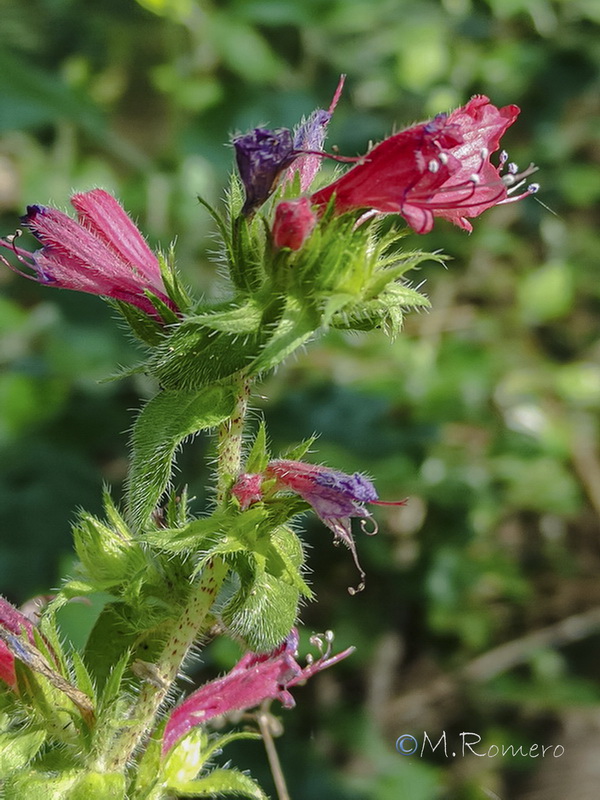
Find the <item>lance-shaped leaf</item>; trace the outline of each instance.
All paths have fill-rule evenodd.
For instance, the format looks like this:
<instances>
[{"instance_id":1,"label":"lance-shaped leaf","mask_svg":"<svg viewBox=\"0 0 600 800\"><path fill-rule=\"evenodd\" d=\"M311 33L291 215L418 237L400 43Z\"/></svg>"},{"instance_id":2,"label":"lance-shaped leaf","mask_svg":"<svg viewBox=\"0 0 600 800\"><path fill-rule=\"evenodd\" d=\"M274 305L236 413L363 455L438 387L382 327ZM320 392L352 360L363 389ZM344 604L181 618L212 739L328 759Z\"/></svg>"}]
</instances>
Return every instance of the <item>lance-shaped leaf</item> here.
<instances>
[{"instance_id":1,"label":"lance-shaped leaf","mask_svg":"<svg viewBox=\"0 0 600 800\"><path fill-rule=\"evenodd\" d=\"M134 426L132 441L133 445L132 460L127 492L127 506L129 520L134 529L139 529L147 523L169 483L174 457L177 449L186 438L206 429L214 427L227 419L233 413L235 400L233 390L228 387L214 387L195 392L175 391L164 391L149 401L140 414Z\"/></svg>"}]
</instances>

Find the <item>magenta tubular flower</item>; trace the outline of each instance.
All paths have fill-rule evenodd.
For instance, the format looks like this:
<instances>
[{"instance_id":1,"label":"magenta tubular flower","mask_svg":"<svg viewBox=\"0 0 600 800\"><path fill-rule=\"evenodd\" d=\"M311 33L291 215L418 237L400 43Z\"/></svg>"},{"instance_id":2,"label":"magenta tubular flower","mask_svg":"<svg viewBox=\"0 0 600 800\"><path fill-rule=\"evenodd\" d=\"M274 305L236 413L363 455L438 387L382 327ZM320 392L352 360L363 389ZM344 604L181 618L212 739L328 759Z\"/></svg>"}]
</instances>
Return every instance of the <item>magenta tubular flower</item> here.
<instances>
[{"instance_id":1,"label":"magenta tubular flower","mask_svg":"<svg viewBox=\"0 0 600 800\"><path fill-rule=\"evenodd\" d=\"M42 242L42 249L31 253L15 246L13 242L0 241L0 245L13 250L20 262L34 271L34 275L22 274L45 285L105 296L134 305L149 315L157 317L157 312L146 293L150 292L176 312L178 307L168 298L161 274L158 259L149 248L141 234L119 203L104 190L96 189L88 192L73 195L71 203L77 212L77 221L57 209L37 205L29 206L21 222ZM9 266L9 262L1 258Z\"/></svg>"},{"instance_id":2,"label":"magenta tubular flower","mask_svg":"<svg viewBox=\"0 0 600 800\"><path fill-rule=\"evenodd\" d=\"M265 472L266 478L276 478L278 487L295 492L311 505L323 523L333 531L335 540L341 541L349 548L362 580L356 589L349 589L351 594L363 590L365 574L358 560L355 543L351 531L351 518L358 517L363 519L363 531L365 518L372 518L369 510L365 508L365 503L380 505L404 505L406 501L380 501L374 486L369 480L359 473L350 475L331 468L291 460L279 459L270 462ZM377 532L376 524L372 534Z\"/></svg>"},{"instance_id":3,"label":"magenta tubular flower","mask_svg":"<svg viewBox=\"0 0 600 800\"><path fill-rule=\"evenodd\" d=\"M4 631L17 637L25 633L32 645L34 641L33 634L33 626L29 619L20 612L11 604L0 596L0 626ZM4 641L0 639L0 680L12 688L16 687L16 677L14 663L14 656Z\"/></svg>"},{"instance_id":4,"label":"magenta tubular flower","mask_svg":"<svg viewBox=\"0 0 600 800\"><path fill-rule=\"evenodd\" d=\"M317 217L311 207L309 199L304 196L295 200L281 201L276 208L272 232L274 245L278 248L286 247L292 250L299 250L316 225Z\"/></svg>"},{"instance_id":5,"label":"magenta tubular flower","mask_svg":"<svg viewBox=\"0 0 600 800\"><path fill-rule=\"evenodd\" d=\"M514 104L497 109L487 97L479 95L449 115L440 114L430 121L413 126L390 137L373 148L360 163L331 184L312 195L311 202L324 208L332 198L337 213L362 209L370 210L374 213L400 213L417 233L428 233L432 228L435 217L445 218L467 231L473 230L468 218L477 216L490 207L521 199L537 191L537 184L532 184L519 196L510 196L536 168L532 165L520 174L516 165L509 165L506 174L502 174L508 158L503 153L498 167L491 164L489 156L500 147L500 138L521 112Z\"/></svg>"},{"instance_id":6,"label":"magenta tubular flower","mask_svg":"<svg viewBox=\"0 0 600 800\"><path fill-rule=\"evenodd\" d=\"M316 660L309 660L304 668L296 661L298 641L298 632L293 628L286 640L269 654L247 653L227 675L206 684L187 698L170 713L163 737L162 751L164 755L187 733L195 727L226 713L254 708L267 699L277 699L287 708L293 707L295 703L288 689L322 670L334 665L352 653L354 648L349 648L334 656L329 655L333 636L329 631L325 636L326 647L324 651L321 637L313 637L312 642L319 645L322 655Z\"/></svg>"}]
</instances>

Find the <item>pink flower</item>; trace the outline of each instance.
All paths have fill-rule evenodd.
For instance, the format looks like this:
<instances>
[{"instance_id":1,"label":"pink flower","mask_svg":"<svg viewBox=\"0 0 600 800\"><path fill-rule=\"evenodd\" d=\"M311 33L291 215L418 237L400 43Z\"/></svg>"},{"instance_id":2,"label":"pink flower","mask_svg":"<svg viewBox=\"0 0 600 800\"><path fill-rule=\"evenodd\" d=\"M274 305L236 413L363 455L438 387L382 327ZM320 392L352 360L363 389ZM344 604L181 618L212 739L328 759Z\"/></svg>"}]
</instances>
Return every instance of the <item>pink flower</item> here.
<instances>
[{"instance_id":1,"label":"pink flower","mask_svg":"<svg viewBox=\"0 0 600 800\"><path fill-rule=\"evenodd\" d=\"M8 636L17 643L20 636L25 633L31 643L34 643L33 626L29 619L5 599L0 596L0 626L3 630L3 635ZM12 688L16 687L16 677L14 663L14 656L6 643L0 637L0 679Z\"/></svg>"},{"instance_id":2,"label":"pink flower","mask_svg":"<svg viewBox=\"0 0 600 800\"><path fill-rule=\"evenodd\" d=\"M317 660L308 660L306 667L301 667L296 660L299 633L294 628L285 641L271 653L265 654L247 653L227 675L206 684L183 701L170 715L165 729L162 748L163 756L187 733L195 727L226 713L253 708L268 699L278 699L287 708L293 707L295 703L288 689L298 683L303 682L316 673L337 663L352 653L354 648L349 648L335 656L330 656L330 647L334 636L329 632L325 634L326 648ZM322 640L318 637L313 637L312 641L322 647Z\"/></svg>"},{"instance_id":3,"label":"pink flower","mask_svg":"<svg viewBox=\"0 0 600 800\"><path fill-rule=\"evenodd\" d=\"M294 200L282 201L276 206L273 228L273 241L277 248L287 247L292 250L299 250L316 225L317 215L312 211L309 199L304 197Z\"/></svg>"},{"instance_id":4,"label":"pink flower","mask_svg":"<svg viewBox=\"0 0 600 800\"><path fill-rule=\"evenodd\" d=\"M516 165L509 165L507 174L502 174L508 156L501 154L499 168L492 165L488 156L499 148L500 138L521 112L515 104L498 109L485 96L479 95L449 115L439 114L431 121L413 126L384 140L367 154L363 161L331 184L311 195L311 203L324 207L332 199L337 213L361 209L370 210L374 213L399 213L417 233L428 233L432 228L435 217L442 217L470 232L473 228L467 217L475 217L492 206L521 199L538 190L537 184L532 184L520 196L509 196L536 168L532 165L519 175Z\"/></svg>"},{"instance_id":5,"label":"pink flower","mask_svg":"<svg viewBox=\"0 0 600 800\"><path fill-rule=\"evenodd\" d=\"M33 270L35 275L24 275L43 284L105 296L132 304L151 316L158 317L157 312L145 292L150 292L175 311L177 307L168 297L161 275L158 259L149 248L141 234L119 203L104 190L96 189L88 192L73 195L71 203L77 212L77 221L57 209L37 205L29 206L22 222L44 246L33 254L15 246L13 241L0 241L0 245L13 250L20 262Z\"/></svg>"},{"instance_id":6,"label":"pink flower","mask_svg":"<svg viewBox=\"0 0 600 800\"><path fill-rule=\"evenodd\" d=\"M276 489L286 489L296 493L311 505L323 523L333 531L335 539L342 542L349 548L361 577L361 582L356 589L349 589L351 594L363 590L365 574L359 563L355 544L351 530L351 519L358 517L364 520L372 517L364 503L379 505L404 505L407 500L388 502L379 500L374 485L360 473L350 475L328 467L315 465L304 462L282 459L270 461L264 473L264 479L276 478ZM254 502L262 499L262 491L256 473L241 474L232 490L244 509ZM377 532L376 524L373 533Z\"/></svg>"},{"instance_id":7,"label":"pink flower","mask_svg":"<svg viewBox=\"0 0 600 800\"><path fill-rule=\"evenodd\" d=\"M262 488L263 475L259 473L245 473L239 476L231 491L239 502L242 510L246 510L252 503L260 501L263 497Z\"/></svg>"}]
</instances>

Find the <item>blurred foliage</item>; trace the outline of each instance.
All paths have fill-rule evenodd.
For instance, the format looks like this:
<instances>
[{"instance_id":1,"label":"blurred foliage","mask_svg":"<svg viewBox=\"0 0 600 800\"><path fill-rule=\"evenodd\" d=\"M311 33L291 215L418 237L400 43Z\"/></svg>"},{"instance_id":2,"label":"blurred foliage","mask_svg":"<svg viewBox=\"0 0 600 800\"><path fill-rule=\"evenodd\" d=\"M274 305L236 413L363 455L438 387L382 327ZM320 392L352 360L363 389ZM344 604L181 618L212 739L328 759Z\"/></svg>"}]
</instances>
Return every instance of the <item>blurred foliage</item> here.
<instances>
[{"instance_id":1,"label":"blurred foliage","mask_svg":"<svg viewBox=\"0 0 600 800\"><path fill-rule=\"evenodd\" d=\"M222 283L210 260L212 223L194 196L218 203L232 162L229 136L259 124L290 127L316 107L327 107L340 72L348 73L347 88L331 123L329 142L347 156L364 152L369 141L485 92L497 104L518 103L523 113L506 138L512 161L540 164L541 199L495 209L478 220L470 237L440 221L425 245L453 256L448 271L428 264L415 275L432 300L432 311L412 316L393 346L377 333L351 336L333 331L266 381L254 403L265 413L276 451L318 430L318 459L346 471L364 470L374 477L382 498L410 497L407 508L379 511L380 536L368 539L357 532L368 589L353 599L345 591L355 580L351 558L331 546L328 531L307 516L313 586L318 600L302 612L308 629L335 629L339 647L358 644L358 654L298 693L298 710L284 717L287 732L280 745L294 800L324 796L341 800L482 800L491 796L521 798L547 766L541 759L402 757L393 748L402 733L477 731L486 743L559 742L569 716L600 703L597 675L600 636L591 621L578 646L552 628L544 647L527 647L526 635L599 605L600 459L598 454L600 391L600 281L598 200L600 196L598 2L592 0L138 0L3 0L0 15L0 233L11 233L27 202L66 204L70 191L99 185L116 192L155 245L177 237L177 259L189 282L212 298L222 296ZM136 352L98 299L45 289L4 271L0 275L0 590L17 603L57 585L71 564L69 524L78 506L98 513L103 480L120 490L132 411L154 390L140 375L113 384L98 381L135 362ZM189 481L200 509L207 496L209 441L199 439L181 453L181 482ZM516 662L477 672L477 657L509 641L524 642ZM257 745L240 745L238 762L259 777L265 761ZM233 663L226 646L207 650L203 676ZM436 702L439 680L459 676L443 702ZM560 768L569 771L568 751Z\"/></svg>"}]
</instances>

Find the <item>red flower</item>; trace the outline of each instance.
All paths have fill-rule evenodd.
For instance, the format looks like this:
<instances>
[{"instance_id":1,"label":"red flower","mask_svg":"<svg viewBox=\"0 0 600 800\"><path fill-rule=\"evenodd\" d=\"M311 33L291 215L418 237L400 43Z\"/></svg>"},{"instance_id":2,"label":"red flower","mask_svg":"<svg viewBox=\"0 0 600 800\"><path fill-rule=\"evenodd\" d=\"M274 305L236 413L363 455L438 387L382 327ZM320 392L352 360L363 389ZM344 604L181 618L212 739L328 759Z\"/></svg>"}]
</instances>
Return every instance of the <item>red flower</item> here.
<instances>
[{"instance_id":1,"label":"red flower","mask_svg":"<svg viewBox=\"0 0 600 800\"><path fill-rule=\"evenodd\" d=\"M299 250L316 225L317 215L312 211L309 199L304 197L294 200L282 201L276 206L273 228L273 241L277 248L287 247L293 250Z\"/></svg>"},{"instance_id":2,"label":"red flower","mask_svg":"<svg viewBox=\"0 0 600 800\"><path fill-rule=\"evenodd\" d=\"M7 242L0 240L0 245L13 250L20 262L34 271L35 275L26 277L57 288L65 288L113 298L132 304L155 318L158 314L145 292L150 292L176 311L176 306L167 295L161 274L158 259L150 249L139 231L122 207L111 195L99 188L88 192L73 195L71 202L78 215L77 221L57 209L35 205L29 206L22 222L39 240L44 247L32 254L14 245L14 241Z\"/></svg>"},{"instance_id":3,"label":"red flower","mask_svg":"<svg viewBox=\"0 0 600 800\"><path fill-rule=\"evenodd\" d=\"M5 634L18 645L19 637L25 634L33 645L33 626L29 619L20 612L4 598L0 597L0 626ZM16 677L14 664L15 658L7 644L0 638L0 680L12 688L16 687Z\"/></svg>"},{"instance_id":4,"label":"red flower","mask_svg":"<svg viewBox=\"0 0 600 800\"><path fill-rule=\"evenodd\" d=\"M499 168L492 165L488 156L499 148L501 136L521 112L517 106L512 105L497 109L486 96L479 95L449 115L439 114L431 121L416 125L390 137L373 148L360 163L331 184L312 195L311 203L325 207L332 198L337 213L366 208L374 213L399 213L417 233L427 233L432 229L434 217L442 217L470 232L473 228L467 217L475 217L492 206L520 199L537 191L538 186L532 183L519 197L509 197L510 192L522 185L522 181L537 168L532 165L520 175L515 165L509 165L507 174L501 174L508 158L502 153Z\"/></svg>"},{"instance_id":5,"label":"red flower","mask_svg":"<svg viewBox=\"0 0 600 800\"><path fill-rule=\"evenodd\" d=\"M288 688L306 680L316 673L335 664L350 655L354 648L349 648L333 657L329 654L334 635L329 632L325 634L326 649L317 660L309 659L305 667L301 667L296 660L299 633L293 628L286 640L271 653L263 654L247 653L227 675L204 685L175 708L170 715L164 733L162 749L163 755L187 733L195 727L225 713L253 708L267 699L278 699L287 709L295 705ZM311 641L322 648L323 644L321 637L314 637Z\"/></svg>"}]
</instances>

